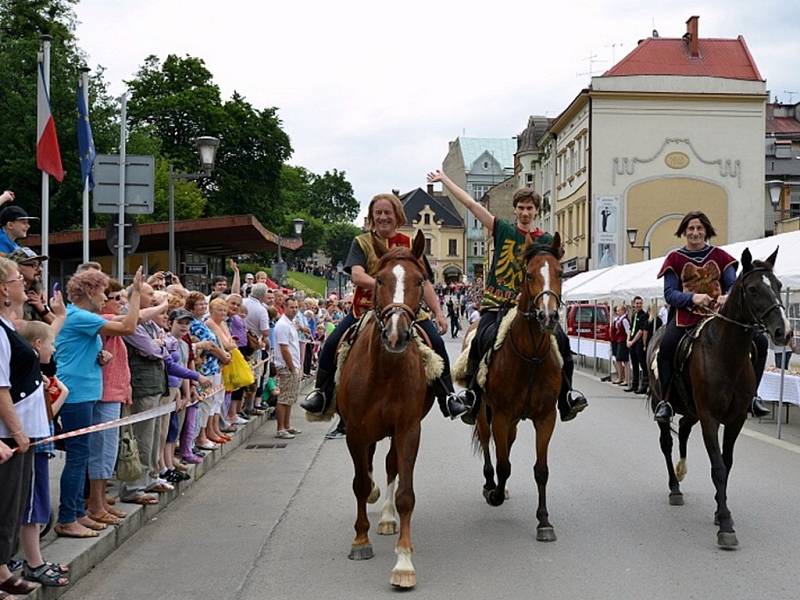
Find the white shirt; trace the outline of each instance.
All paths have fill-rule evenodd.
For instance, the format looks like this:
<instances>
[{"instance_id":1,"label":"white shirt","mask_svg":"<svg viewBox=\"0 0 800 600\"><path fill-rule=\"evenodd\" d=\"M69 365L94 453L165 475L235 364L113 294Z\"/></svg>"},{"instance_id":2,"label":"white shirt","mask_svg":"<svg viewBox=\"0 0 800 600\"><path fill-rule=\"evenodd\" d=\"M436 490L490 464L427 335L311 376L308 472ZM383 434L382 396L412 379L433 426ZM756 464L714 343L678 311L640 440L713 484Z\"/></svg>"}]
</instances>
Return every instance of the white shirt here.
<instances>
[{"instance_id":1,"label":"white shirt","mask_svg":"<svg viewBox=\"0 0 800 600\"><path fill-rule=\"evenodd\" d=\"M298 369L301 367L300 360L300 353L299 338L297 330L293 322L284 315L275 324L276 342L279 347L274 354L276 368L287 368L280 346L287 346L292 359L293 369Z\"/></svg>"},{"instance_id":2,"label":"white shirt","mask_svg":"<svg viewBox=\"0 0 800 600\"><path fill-rule=\"evenodd\" d=\"M477 309L473 309L469 316L468 320L470 324L480 320L480 314L478 310Z\"/></svg>"},{"instance_id":3,"label":"white shirt","mask_svg":"<svg viewBox=\"0 0 800 600\"><path fill-rule=\"evenodd\" d=\"M13 405L23 431L30 438L44 438L50 436L50 431L44 394L44 386L42 382L33 393ZM11 348L6 332L0 327L0 387L11 389L10 374ZM11 431L0 418L0 438L11 438ZM16 329L10 321L3 319L4 323L12 329Z\"/></svg>"},{"instance_id":4,"label":"white shirt","mask_svg":"<svg viewBox=\"0 0 800 600\"><path fill-rule=\"evenodd\" d=\"M253 297L248 297L243 300L243 305L247 311L247 315L245 318L245 324L248 331L257 336L261 336L263 331L269 331L269 315L265 306L257 299Z\"/></svg>"}]
</instances>

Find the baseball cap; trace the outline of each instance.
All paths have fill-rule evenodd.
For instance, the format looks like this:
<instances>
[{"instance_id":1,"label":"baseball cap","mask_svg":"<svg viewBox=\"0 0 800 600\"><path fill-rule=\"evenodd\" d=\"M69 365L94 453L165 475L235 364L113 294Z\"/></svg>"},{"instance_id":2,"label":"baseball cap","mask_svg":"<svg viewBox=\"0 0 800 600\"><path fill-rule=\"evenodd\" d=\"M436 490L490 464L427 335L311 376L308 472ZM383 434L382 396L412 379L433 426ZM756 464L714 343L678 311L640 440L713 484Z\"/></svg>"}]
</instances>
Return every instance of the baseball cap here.
<instances>
[{"instance_id":1,"label":"baseball cap","mask_svg":"<svg viewBox=\"0 0 800 600\"><path fill-rule=\"evenodd\" d=\"M255 279L254 275L251 273L246 273L245 276L245 280L247 281L251 281Z\"/></svg>"},{"instance_id":2,"label":"baseball cap","mask_svg":"<svg viewBox=\"0 0 800 600\"><path fill-rule=\"evenodd\" d=\"M171 321L181 320L188 319L193 319L194 317L192 313L187 310L183 308L180 308L172 310L169 316Z\"/></svg>"},{"instance_id":3,"label":"baseball cap","mask_svg":"<svg viewBox=\"0 0 800 600\"><path fill-rule=\"evenodd\" d=\"M38 220L38 217L30 217L24 209L16 204L5 208L0 211L0 226L4 226L9 222L21 219L34 220Z\"/></svg>"},{"instance_id":4,"label":"baseball cap","mask_svg":"<svg viewBox=\"0 0 800 600\"><path fill-rule=\"evenodd\" d=\"M19 264L20 264L35 260L40 261L48 260L48 256L44 255L39 255L29 247L20 246L7 255L7 258Z\"/></svg>"}]
</instances>

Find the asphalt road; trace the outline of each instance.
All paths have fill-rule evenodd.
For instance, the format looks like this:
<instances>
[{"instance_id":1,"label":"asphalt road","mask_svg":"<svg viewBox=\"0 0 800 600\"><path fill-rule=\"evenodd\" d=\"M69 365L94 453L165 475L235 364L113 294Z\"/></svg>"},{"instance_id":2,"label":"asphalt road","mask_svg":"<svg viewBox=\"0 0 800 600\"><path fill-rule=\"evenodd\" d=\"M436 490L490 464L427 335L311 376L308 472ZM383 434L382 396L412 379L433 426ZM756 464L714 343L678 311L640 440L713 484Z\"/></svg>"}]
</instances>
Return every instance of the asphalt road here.
<instances>
[{"instance_id":1,"label":"asphalt road","mask_svg":"<svg viewBox=\"0 0 800 600\"><path fill-rule=\"evenodd\" d=\"M532 424L523 423L513 451L509 501L499 508L489 507L482 498L481 460L472 454L469 427L443 419L435 407L423 424L423 440L415 474L416 506L412 523L418 586L411 594L416 598L679 599L794 599L800 596L800 519L796 518L800 492L800 448L743 434L738 441L729 487L729 501L741 546L734 552L717 549L710 467L697 429L690 440L687 477L682 484L686 502L682 507L669 506L665 466L658 445L658 432L642 399L578 373L575 384L587 394L591 406L572 423L558 425L551 444L548 507L559 540L550 544L536 542ZM348 559L356 509L351 490L352 468L344 440L321 441L326 425L303 423L300 409L293 419L305 432L282 449L238 450L64 595L67 600L166 598L207 598L245 600L295 598L372 599L395 594L389 584L395 538L375 534L381 503L369 507L375 558L357 563ZM262 429L249 443L273 442L274 424ZM382 478L386 441L376 454L376 473ZM452 356L458 347L448 341Z\"/></svg>"}]
</instances>

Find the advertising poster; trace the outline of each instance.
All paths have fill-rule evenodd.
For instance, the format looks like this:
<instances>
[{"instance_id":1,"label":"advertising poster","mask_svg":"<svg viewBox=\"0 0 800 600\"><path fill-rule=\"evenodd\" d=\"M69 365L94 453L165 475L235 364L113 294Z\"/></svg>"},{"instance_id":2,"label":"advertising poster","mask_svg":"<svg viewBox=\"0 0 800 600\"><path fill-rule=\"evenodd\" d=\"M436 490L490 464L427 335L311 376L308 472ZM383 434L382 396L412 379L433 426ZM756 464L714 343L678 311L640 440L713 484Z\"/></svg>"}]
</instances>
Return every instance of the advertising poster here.
<instances>
[{"instance_id":1,"label":"advertising poster","mask_svg":"<svg viewBox=\"0 0 800 600\"><path fill-rule=\"evenodd\" d=\"M594 230L594 258L595 268L603 268L613 266L619 263L618 250L620 219L619 207L620 203L620 196L599 196L595 201Z\"/></svg>"}]
</instances>

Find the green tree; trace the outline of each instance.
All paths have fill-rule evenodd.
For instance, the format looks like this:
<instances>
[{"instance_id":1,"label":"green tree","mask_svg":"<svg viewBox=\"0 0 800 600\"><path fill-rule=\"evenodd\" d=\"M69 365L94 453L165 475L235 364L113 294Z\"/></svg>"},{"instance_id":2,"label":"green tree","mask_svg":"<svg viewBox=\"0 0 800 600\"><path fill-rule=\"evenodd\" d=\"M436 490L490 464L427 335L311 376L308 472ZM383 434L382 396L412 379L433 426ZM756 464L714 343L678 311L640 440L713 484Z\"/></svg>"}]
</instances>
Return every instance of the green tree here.
<instances>
[{"instance_id":1,"label":"green tree","mask_svg":"<svg viewBox=\"0 0 800 600\"><path fill-rule=\"evenodd\" d=\"M315 175L312 179L310 187L310 199L309 208L313 214L327 222L352 222L357 216L360 209L359 203L354 196L352 185L347 181L344 171L340 172L335 169L331 172L327 171L322 175Z\"/></svg>"},{"instance_id":2,"label":"green tree","mask_svg":"<svg viewBox=\"0 0 800 600\"><path fill-rule=\"evenodd\" d=\"M344 262L348 253L353 239L361 233L361 229L350 223L334 223L329 226L326 233L325 243L323 247L326 255L330 258L332 263L335 264L340 261Z\"/></svg>"},{"instance_id":3,"label":"green tree","mask_svg":"<svg viewBox=\"0 0 800 600\"><path fill-rule=\"evenodd\" d=\"M36 167L37 54L40 46L39 35L45 33L52 36L50 98L52 112L56 125L65 173L65 180L60 183L50 180L50 231L74 228L81 223L82 184L77 149L76 118L76 90L80 65L85 62L85 54L78 48L75 36L76 17L73 10L76 0L0 0L0 107L0 132L0 187L13 189L17 194L17 200L31 215L40 216L40 173ZM111 152L117 143L116 108L107 91L103 70L99 67L90 76L90 113L95 143L98 153Z\"/></svg>"}]
</instances>

